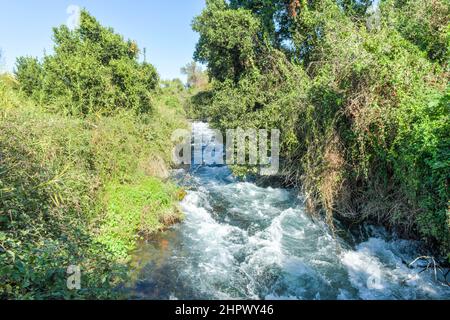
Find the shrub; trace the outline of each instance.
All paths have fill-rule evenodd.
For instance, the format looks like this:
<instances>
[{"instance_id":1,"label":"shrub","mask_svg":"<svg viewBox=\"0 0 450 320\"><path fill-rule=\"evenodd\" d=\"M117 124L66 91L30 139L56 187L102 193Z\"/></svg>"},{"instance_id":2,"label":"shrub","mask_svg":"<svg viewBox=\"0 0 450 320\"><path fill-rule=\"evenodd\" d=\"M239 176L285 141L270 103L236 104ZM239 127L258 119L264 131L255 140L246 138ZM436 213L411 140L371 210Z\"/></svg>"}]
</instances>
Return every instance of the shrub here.
<instances>
[{"instance_id":1,"label":"shrub","mask_svg":"<svg viewBox=\"0 0 450 320\"><path fill-rule=\"evenodd\" d=\"M43 73L43 69L37 58L29 57L21 57L17 59L17 65L15 73L17 81L21 84L21 88L26 94L30 96L34 93L39 93L42 88Z\"/></svg>"},{"instance_id":2,"label":"shrub","mask_svg":"<svg viewBox=\"0 0 450 320\"><path fill-rule=\"evenodd\" d=\"M103 27L86 11L81 11L80 28L71 31L65 25L54 29L55 53L45 57L42 63L33 58L19 58L17 62L16 75L24 92L33 97L39 97L43 100L36 100L52 107L52 111L60 111L73 115L85 115L93 113L102 114L111 114L116 110L132 110L139 113L149 112L152 108L152 95L157 87L159 81L157 72L151 64L138 62L139 50L135 42L125 40L111 29Z\"/></svg>"}]
</instances>

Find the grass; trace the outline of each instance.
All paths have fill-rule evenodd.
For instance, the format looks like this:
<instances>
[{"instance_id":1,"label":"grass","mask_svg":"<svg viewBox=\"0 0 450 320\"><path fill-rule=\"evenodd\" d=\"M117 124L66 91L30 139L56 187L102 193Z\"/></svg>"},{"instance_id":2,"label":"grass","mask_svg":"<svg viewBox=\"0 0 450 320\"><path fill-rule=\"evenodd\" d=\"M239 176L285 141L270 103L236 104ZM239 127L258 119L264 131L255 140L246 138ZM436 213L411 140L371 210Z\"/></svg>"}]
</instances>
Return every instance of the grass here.
<instances>
[{"instance_id":1,"label":"grass","mask_svg":"<svg viewBox=\"0 0 450 320\"><path fill-rule=\"evenodd\" d=\"M105 218L105 222L101 227L98 240L107 247L110 251L115 253L119 256L126 259L130 251L134 249L137 241L144 239L145 236L156 231L162 230L168 226L168 222L175 223L181 219L182 214L174 203L180 200L179 195L182 194L176 186L170 183L164 183L157 178L144 176L129 184L110 183L105 189L105 196L104 200L107 208L107 213Z\"/></svg>"}]
</instances>

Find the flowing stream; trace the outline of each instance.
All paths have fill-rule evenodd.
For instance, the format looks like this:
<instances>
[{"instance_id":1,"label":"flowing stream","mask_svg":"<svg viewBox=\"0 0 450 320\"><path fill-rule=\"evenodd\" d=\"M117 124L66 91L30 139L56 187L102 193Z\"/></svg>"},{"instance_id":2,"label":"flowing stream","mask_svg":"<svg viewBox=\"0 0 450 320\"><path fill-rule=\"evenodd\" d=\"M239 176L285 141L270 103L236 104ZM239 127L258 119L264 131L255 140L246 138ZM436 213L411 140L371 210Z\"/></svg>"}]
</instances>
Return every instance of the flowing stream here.
<instances>
[{"instance_id":1,"label":"flowing stream","mask_svg":"<svg viewBox=\"0 0 450 320\"><path fill-rule=\"evenodd\" d=\"M368 226L361 228L360 236L356 237L348 232L339 232L337 237L333 237L328 227L322 222L314 220L306 213L302 199L295 190L261 187L253 183L240 181L234 178L227 166L198 166L189 170L179 169L173 172L174 178L189 191L181 204L185 217L184 221L159 234L139 247L135 255L135 279L129 293L131 299L450 299L450 288L435 280L435 275L431 270L420 273L421 268L411 268L407 265L422 253L420 242L399 239L380 228ZM210 132L206 123L193 123L193 129L206 135Z\"/></svg>"}]
</instances>

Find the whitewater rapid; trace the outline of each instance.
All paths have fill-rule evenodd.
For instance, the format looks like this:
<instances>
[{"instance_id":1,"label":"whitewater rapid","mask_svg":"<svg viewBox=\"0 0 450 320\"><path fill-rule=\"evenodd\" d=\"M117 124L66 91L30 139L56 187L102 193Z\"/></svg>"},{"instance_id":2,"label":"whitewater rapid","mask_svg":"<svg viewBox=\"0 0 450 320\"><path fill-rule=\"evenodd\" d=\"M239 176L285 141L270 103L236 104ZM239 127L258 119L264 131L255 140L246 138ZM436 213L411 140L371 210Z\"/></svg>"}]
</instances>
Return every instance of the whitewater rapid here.
<instances>
[{"instance_id":1,"label":"whitewater rapid","mask_svg":"<svg viewBox=\"0 0 450 320\"><path fill-rule=\"evenodd\" d=\"M434 274L429 271L419 273L422 268L410 268L407 264L422 254L420 242L399 239L380 228L366 226L358 239L344 231L336 233L343 236L333 236L328 227L321 221L312 219L305 211L303 200L296 190L262 187L250 182L238 181L226 166L198 166L190 169L175 169L172 176L189 191L180 205L185 217L183 222L158 235L141 246L136 253L136 279L130 291L130 297L136 299L450 299L450 288L434 279ZM210 132L207 123L193 123L194 131L207 137Z\"/></svg>"}]
</instances>

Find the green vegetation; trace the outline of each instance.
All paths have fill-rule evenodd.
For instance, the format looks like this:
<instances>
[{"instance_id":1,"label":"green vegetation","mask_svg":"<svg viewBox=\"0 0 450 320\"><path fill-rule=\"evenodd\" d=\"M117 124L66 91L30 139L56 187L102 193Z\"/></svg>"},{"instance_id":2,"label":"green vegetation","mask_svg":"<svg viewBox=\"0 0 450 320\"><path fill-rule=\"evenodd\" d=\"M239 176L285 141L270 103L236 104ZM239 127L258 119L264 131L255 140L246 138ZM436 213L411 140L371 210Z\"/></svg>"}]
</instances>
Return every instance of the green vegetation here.
<instances>
[{"instance_id":1,"label":"green vegetation","mask_svg":"<svg viewBox=\"0 0 450 320\"><path fill-rule=\"evenodd\" d=\"M37 101L42 104L50 105L71 115L85 115L94 112L104 114L109 114L119 109L128 109L137 112L149 112L152 108L152 95L158 84L158 76L154 67L147 63L138 63L139 50L136 43L130 40L126 41L119 35L114 33L112 29L103 27L85 11L81 11L81 18L80 27L71 32L65 25L54 29L55 54L45 57L42 63L31 57L18 58L16 76L22 86L22 90L33 97Z\"/></svg>"},{"instance_id":2,"label":"green vegetation","mask_svg":"<svg viewBox=\"0 0 450 320\"><path fill-rule=\"evenodd\" d=\"M184 103L185 109L187 113L191 118L204 120L208 116L201 110L203 109L198 106L205 102L205 109L209 106L209 102L208 98L210 87L210 85L207 73L194 61L189 63L181 69L181 72L187 76L187 95L184 96Z\"/></svg>"},{"instance_id":3,"label":"green vegetation","mask_svg":"<svg viewBox=\"0 0 450 320\"><path fill-rule=\"evenodd\" d=\"M40 60L32 57L18 57L15 75L0 75L0 298L25 299L117 298L121 295L115 288L129 277L127 264L138 241L182 219L177 203L185 193L168 180L172 144L170 137L174 129L187 127L186 112L190 117L208 119L216 128L277 128L281 130L282 169L288 183L302 186L310 211L322 213L329 223L337 216L353 224L368 220L377 222L408 236L425 240L440 253L450 258L450 212L449 208L450 150L450 90L448 82L450 26L448 22L450 7L448 0L381 0L380 6L373 6L371 0L229 0L207 0L207 7L193 22L193 29L201 35L194 56L195 60L208 66L207 75L195 61L181 69L188 76L188 90L179 80L161 81L155 68L149 63L140 61L138 44L104 27L86 11L82 11L80 27L72 31L63 26L54 29L54 53ZM66 287L67 268L72 265L81 266L81 290L71 291ZM240 173L256 172L251 167L235 169Z\"/></svg>"},{"instance_id":4,"label":"green vegetation","mask_svg":"<svg viewBox=\"0 0 450 320\"><path fill-rule=\"evenodd\" d=\"M354 223L369 220L383 224L408 236L424 239L450 258L449 164L450 154L449 120L448 55L450 28L448 21L450 6L447 0L437 0L426 4L413 0L383 0L378 8L371 5L372 1L234 0L208 0L206 9L193 21L193 28L200 36L195 55L196 60L207 65L212 87L192 98L192 115L209 119L216 128L279 128L281 132L281 153L288 182L300 185L307 197L307 204L313 212L323 212L330 223L336 215Z\"/></svg>"},{"instance_id":5,"label":"green vegetation","mask_svg":"<svg viewBox=\"0 0 450 320\"><path fill-rule=\"evenodd\" d=\"M114 288L128 277L127 264L137 241L177 221L182 217L176 205L184 193L167 180L172 146L170 138L173 129L187 127L182 104L185 89L177 81L167 82L160 88L158 76L153 66L137 61L138 49L135 43L125 40L110 29L104 28L89 14L83 10L80 28L70 32L65 26L55 29L55 55L47 56L42 62L30 57L18 59L16 76L1 75L0 83L0 298L28 299L117 298L121 294ZM71 265L81 266L81 290L69 291L66 284L67 268Z\"/></svg>"},{"instance_id":6,"label":"green vegetation","mask_svg":"<svg viewBox=\"0 0 450 320\"><path fill-rule=\"evenodd\" d=\"M100 242L106 245L110 251L114 252L123 257L127 257L129 251L133 249L140 237L150 234L156 230L164 229L167 226L176 222L180 219L180 213L173 208L173 202L177 200L176 196L182 194L176 187L170 184L164 184L158 179L151 177L144 177L130 184L125 184L112 183L105 188L107 211L104 224L102 225L100 233Z\"/></svg>"},{"instance_id":7,"label":"green vegetation","mask_svg":"<svg viewBox=\"0 0 450 320\"><path fill-rule=\"evenodd\" d=\"M188 88L200 90L205 90L207 87L208 83L208 79L207 75L202 69L195 61L189 63L181 69L181 72L187 76L187 84Z\"/></svg>"}]
</instances>

